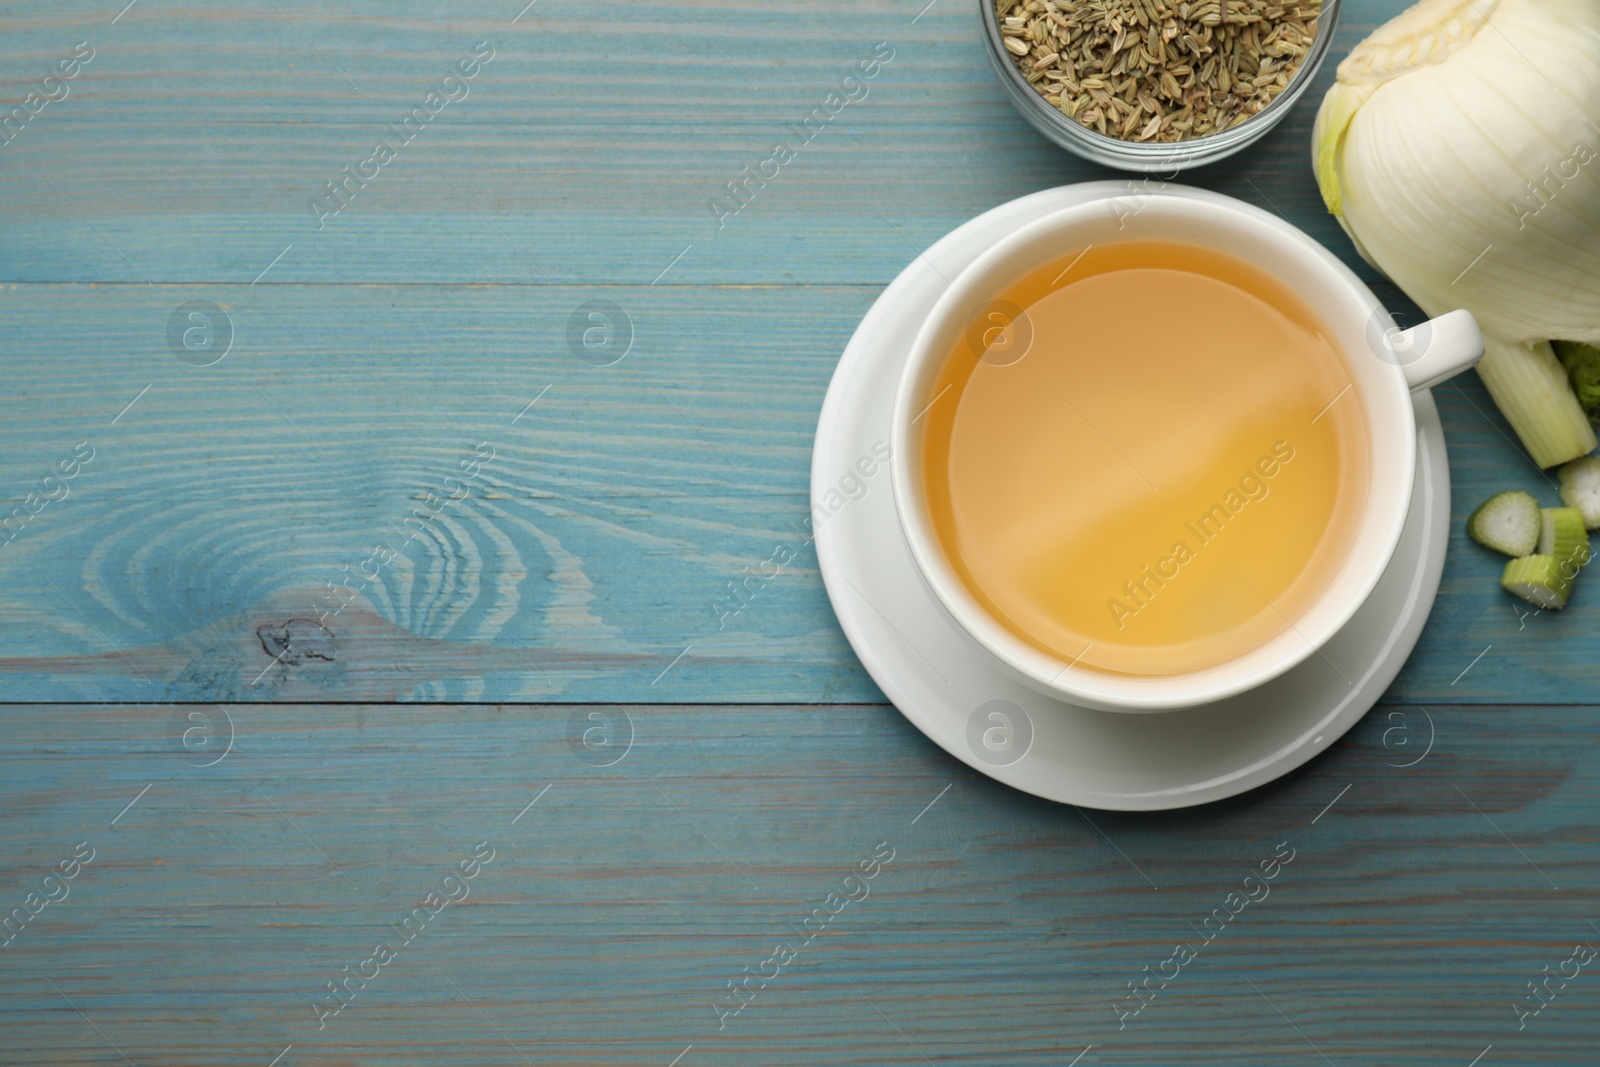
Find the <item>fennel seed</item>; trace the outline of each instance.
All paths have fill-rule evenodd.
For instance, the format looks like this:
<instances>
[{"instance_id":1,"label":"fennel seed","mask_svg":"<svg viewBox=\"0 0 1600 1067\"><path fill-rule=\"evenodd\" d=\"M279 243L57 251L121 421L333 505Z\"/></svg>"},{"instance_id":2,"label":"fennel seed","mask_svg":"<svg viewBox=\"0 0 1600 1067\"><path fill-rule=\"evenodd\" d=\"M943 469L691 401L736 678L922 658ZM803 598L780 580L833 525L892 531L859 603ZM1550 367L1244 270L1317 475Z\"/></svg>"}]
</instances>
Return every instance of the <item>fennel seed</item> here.
<instances>
[{"instance_id":1,"label":"fennel seed","mask_svg":"<svg viewBox=\"0 0 1600 1067\"><path fill-rule=\"evenodd\" d=\"M1315 38L1323 0L992 0L1004 46L1024 77L1045 100L1075 122L1106 135L1132 141L1174 142L1208 136L1244 122L1266 108L1292 82Z\"/></svg>"}]
</instances>

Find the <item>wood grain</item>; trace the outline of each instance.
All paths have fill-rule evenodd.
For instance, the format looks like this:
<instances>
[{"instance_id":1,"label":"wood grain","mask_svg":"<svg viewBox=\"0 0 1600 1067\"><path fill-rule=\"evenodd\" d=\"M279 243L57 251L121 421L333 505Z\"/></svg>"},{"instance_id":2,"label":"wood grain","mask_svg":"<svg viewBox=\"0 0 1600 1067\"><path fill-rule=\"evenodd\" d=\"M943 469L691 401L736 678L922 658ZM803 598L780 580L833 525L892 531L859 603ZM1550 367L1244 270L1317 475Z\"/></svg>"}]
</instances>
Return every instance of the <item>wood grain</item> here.
<instances>
[{"instance_id":1,"label":"wood grain","mask_svg":"<svg viewBox=\"0 0 1600 1067\"><path fill-rule=\"evenodd\" d=\"M0 416L0 480L19 499L85 440L95 456L1 551L0 660L9 699L220 700L881 700L837 632L804 530L811 434L834 360L875 293L856 287L291 286L202 287L233 321L234 350L210 368L181 363L167 347L165 321L175 307L202 294L192 287L26 285L0 291L0 312L17 336ZM1497 588L1498 559L1465 539L1461 523L1475 503L1506 486L1527 486L1555 504L1554 490L1519 457L1483 389L1471 378L1438 391L1450 447L1457 511L1442 593L1419 651L1391 693L1402 701L1587 701L1600 691L1599 620L1582 585L1565 614L1528 615ZM567 322L575 309L603 293L632 320L633 349L615 366L591 367L568 350ZM782 543L800 556L731 621L714 607L730 582ZM294 619L321 620L335 652L271 665L280 648L260 636ZM494 453L474 478L445 482L485 444ZM389 566L368 562L379 545L401 553Z\"/></svg>"},{"instance_id":2,"label":"wood grain","mask_svg":"<svg viewBox=\"0 0 1600 1067\"><path fill-rule=\"evenodd\" d=\"M0 739L7 860L0 902L13 907L80 840L97 850L63 901L51 905L0 952L0 1063L122 1063L66 997L136 1064L265 1064L291 1043L285 1063L524 1063L595 1064L663 1067L692 1044L681 1064L923 1062L1063 1065L1092 1043L1084 1063L1284 1064L1321 1062L1306 1039L1341 1067L1403 1063L1463 1066L1492 1042L1491 1063L1588 1064L1600 1011L1587 971L1519 1033L1512 1004L1579 942L1600 944L1590 903L1600 883L1594 812L1596 719L1592 707L1433 707L1436 740L1420 761L1425 722L1415 708L1381 708L1306 771L1234 801L1162 816L1087 815L1012 792L954 763L886 706L234 706L204 708L205 722L174 719L197 709L148 706L7 707ZM320 1032L311 1005L348 963L353 969L479 840L497 850L461 903L445 908ZM1121 1032L1112 1005L1205 919L1283 841L1294 854L1262 901L1248 906ZM711 1002L772 952L883 841L895 856L774 981L720 1031ZM613 746L592 748L609 767L578 759L588 712L603 714ZM180 727L200 729L219 754L231 722L233 750L209 768L203 744L182 745Z\"/></svg>"},{"instance_id":3,"label":"wood grain","mask_svg":"<svg viewBox=\"0 0 1600 1067\"><path fill-rule=\"evenodd\" d=\"M330 11L304 0L259 5L140 3L113 27L98 0L4 4L10 16L0 85L19 98L77 40L98 49L68 98L50 106L0 153L0 184L13 225L0 256L0 278L30 281L247 283L287 246L294 246L268 277L273 283L362 281L646 284L688 245L671 278L686 284L847 283L882 285L919 250L979 211L1042 187L1120 175L1069 156L1037 136L1012 109L980 49L976 3L941 0L917 18L924 3L821 1L773 15L758 4L650 2L630 5L625 47L604 39L588 10L542 1L514 26L515 0L441 6L360 0ZM1345 243L1318 198L1306 159L1313 111L1303 106L1247 155L1195 174L1192 180L1287 214L1330 243ZM448 106L334 218L320 228L308 202L359 160L481 39L497 50L462 101ZM895 51L858 102L845 107L737 216L720 225L708 205L828 97L880 41ZM1351 2L1337 41L1352 45L1390 0Z\"/></svg>"}]
</instances>

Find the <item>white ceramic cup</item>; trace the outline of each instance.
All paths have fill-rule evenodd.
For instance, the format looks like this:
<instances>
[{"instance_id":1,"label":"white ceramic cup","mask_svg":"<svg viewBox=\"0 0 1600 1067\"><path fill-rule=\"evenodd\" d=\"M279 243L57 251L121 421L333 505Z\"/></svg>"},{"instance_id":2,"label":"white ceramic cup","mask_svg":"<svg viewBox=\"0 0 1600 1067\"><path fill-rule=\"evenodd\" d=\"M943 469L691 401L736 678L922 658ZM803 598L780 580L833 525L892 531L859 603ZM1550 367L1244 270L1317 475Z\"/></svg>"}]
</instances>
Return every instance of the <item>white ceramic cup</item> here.
<instances>
[{"instance_id":1,"label":"white ceramic cup","mask_svg":"<svg viewBox=\"0 0 1600 1067\"><path fill-rule=\"evenodd\" d=\"M1482 336L1468 311L1455 311L1402 332L1369 289L1336 257L1297 228L1246 203L1202 190L1167 185L1157 192L1111 198L1058 211L1021 228L978 257L951 282L914 340L893 405L891 478L899 521L917 568L943 608L961 628L1027 684L1075 704L1108 711L1159 712L1198 706L1246 692L1290 670L1322 647L1366 601L1391 559L1407 517L1416 465L1416 430L1411 395L1470 367L1482 356ZM1014 281L1073 250L1131 240L1178 241L1215 248L1251 262L1291 288L1321 316L1364 404L1372 460L1368 501L1344 564L1319 598L1281 634L1237 658L1204 670L1172 675L1134 676L1086 669L1044 653L1011 633L980 606L951 568L930 524L923 492L921 438L917 420L932 398L931 384L977 313Z\"/></svg>"}]
</instances>

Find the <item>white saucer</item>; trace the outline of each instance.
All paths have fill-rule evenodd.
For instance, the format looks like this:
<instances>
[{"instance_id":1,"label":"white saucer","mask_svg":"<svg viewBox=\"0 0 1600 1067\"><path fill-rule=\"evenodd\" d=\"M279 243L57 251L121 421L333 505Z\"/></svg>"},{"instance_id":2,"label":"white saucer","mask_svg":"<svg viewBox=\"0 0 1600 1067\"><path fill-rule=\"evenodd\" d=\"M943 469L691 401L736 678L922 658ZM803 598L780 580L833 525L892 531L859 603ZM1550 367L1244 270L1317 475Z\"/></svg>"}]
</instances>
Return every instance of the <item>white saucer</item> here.
<instances>
[{"instance_id":1,"label":"white saucer","mask_svg":"<svg viewBox=\"0 0 1600 1067\"><path fill-rule=\"evenodd\" d=\"M950 279L1004 234L1047 213L1101 197L1127 194L1124 182L1098 182L1048 190L999 206L952 231L904 270L868 311L841 357L820 414L812 467L815 545L828 594L849 642L875 682L912 723L953 756L1003 783L1047 799L1111 810L1159 810L1196 805L1246 792L1303 764L1337 740L1369 710L1399 671L1418 639L1438 589L1447 542L1450 490L1443 431L1430 393L1417 394L1418 464L1411 513L1392 562L1374 594L1319 655L1258 690L1204 708L1160 715L1098 712L1050 698L1015 680L949 618L918 576L897 522L887 467L872 446L888 441L892 401L911 340Z\"/></svg>"}]
</instances>

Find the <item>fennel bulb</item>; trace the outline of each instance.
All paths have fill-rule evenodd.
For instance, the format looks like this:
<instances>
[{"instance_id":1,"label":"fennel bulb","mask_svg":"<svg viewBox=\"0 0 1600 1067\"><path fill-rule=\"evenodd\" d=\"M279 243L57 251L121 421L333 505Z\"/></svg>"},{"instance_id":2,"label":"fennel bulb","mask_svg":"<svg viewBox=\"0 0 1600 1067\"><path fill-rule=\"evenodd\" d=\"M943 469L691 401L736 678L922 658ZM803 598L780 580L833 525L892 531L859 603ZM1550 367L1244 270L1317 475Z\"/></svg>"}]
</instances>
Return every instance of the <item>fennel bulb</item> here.
<instances>
[{"instance_id":1,"label":"fennel bulb","mask_svg":"<svg viewBox=\"0 0 1600 1067\"><path fill-rule=\"evenodd\" d=\"M1548 342L1555 340L1600 344L1600 0L1423 0L1367 37L1343 62L1318 114L1313 139L1316 173L1325 201L1368 262L1391 277L1430 317L1461 307L1473 312L1486 338L1479 374L1539 467L1549 467L1586 454L1597 446L1594 432Z\"/></svg>"}]
</instances>

